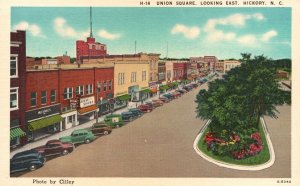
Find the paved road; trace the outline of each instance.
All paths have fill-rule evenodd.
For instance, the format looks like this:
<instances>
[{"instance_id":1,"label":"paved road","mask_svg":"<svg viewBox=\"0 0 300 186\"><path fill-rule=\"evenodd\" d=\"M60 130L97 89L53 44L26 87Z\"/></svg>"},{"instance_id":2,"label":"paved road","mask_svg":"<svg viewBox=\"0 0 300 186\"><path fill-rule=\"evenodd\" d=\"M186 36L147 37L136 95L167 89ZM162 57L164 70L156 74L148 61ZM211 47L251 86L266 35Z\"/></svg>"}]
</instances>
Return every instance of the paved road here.
<instances>
[{"instance_id":1,"label":"paved road","mask_svg":"<svg viewBox=\"0 0 300 186\"><path fill-rule=\"evenodd\" d=\"M174 101L154 110L152 113L146 114L142 117L118 129L116 129L108 136L102 137L87 145L80 145L74 152L67 156L53 159L47 162L44 167L33 172L26 173L21 176L28 177L221 177L249 178L266 177L275 178L291 176L291 155L290 151L291 133L291 106L285 106L278 107L280 114L277 120L266 117L265 119L270 132L276 155L276 160L274 165L267 169L259 171L238 171L220 167L206 161L196 154L193 148L193 142L200 129L206 122L195 118L195 106L194 100L199 88ZM201 85L202 88L207 85Z\"/></svg>"}]
</instances>

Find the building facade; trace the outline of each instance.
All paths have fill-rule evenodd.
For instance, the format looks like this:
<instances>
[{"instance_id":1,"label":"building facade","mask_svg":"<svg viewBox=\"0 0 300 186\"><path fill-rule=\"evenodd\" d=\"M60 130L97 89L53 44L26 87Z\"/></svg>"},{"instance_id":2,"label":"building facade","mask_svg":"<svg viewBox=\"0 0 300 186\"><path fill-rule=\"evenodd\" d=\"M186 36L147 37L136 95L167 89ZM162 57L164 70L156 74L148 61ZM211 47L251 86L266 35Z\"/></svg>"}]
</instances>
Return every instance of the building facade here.
<instances>
[{"instance_id":1,"label":"building facade","mask_svg":"<svg viewBox=\"0 0 300 186\"><path fill-rule=\"evenodd\" d=\"M215 56L204 56L204 62L208 63L209 65L209 70L211 71L215 71L215 67L217 62L218 62L218 58Z\"/></svg>"},{"instance_id":2,"label":"building facade","mask_svg":"<svg viewBox=\"0 0 300 186\"><path fill-rule=\"evenodd\" d=\"M25 88L26 80L25 76L26 68L26 32L17 30L16 32L11 32L10 35L10 147L13 148L26 143L26 135L25 130L26 132L25 115Z\"/></svg>"},{"instance_id":3,"label":"building facade","mask_svg":"<svg viewBox=\"0 0 300 186\"><path fill-rule=\"evenodd\" d=\"M94 67L78 68L76 64L71 67L65 69L63 64L60 69L56 69L28 70L26 73L26 112L27 136L29 140L35 140L51 134L65 130L95 118L97 116L109 112L109 101L113 96L113 76L114 72L113 67Z\"/></svg>"},{"instance_id":4,"label":"building facade","mask_svg":"<svg viewBox=\"0 0 300 186\"><path fill-rule=\"evenodd\" d=\"M102 56L107 55L107 49L106 45L98 42L96 42L95 38L91 37L87 37L87 41L79 40L76 41L76 59L77 63L82 63L81 58L82 57L87 57L89 58L95 56Z\"/></svg>"},{"instance_id":5,"label":"building facade","mask_svg":"<svg viewBox=\"0 0 300 186\"><path fill-rule=\"evenodd\" d=\"M224 60L224 73L226 73L232 69L241 65L241 62L237 60Z\"/></svg>"}]
</instances>

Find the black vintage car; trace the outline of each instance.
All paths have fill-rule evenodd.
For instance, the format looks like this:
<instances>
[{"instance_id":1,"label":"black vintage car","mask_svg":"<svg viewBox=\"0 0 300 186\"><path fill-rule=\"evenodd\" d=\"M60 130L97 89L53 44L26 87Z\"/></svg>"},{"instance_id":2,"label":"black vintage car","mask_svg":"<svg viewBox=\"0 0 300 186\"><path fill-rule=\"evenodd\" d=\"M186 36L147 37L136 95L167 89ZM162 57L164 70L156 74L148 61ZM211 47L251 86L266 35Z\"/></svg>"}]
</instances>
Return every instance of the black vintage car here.
<instances>
[{"instance_id":1,"label":"black vintage car","mask_svg":"<svg viewBox=\"0 0 300 186\"><path fill-rule=\"evenodd\" d=\"M121 113L123 121L128 121L126 122L130 121L129 122L134 120L137 116L135 116L132 112L128 111L129 112L125 112Z\"/></svg>"},{"instance_id":2,"label":"black vintage car","mask_svg":"<svg viewBox=\"0 0 300 186\"><path fill-rule=\"evenodd\" d=\"M136 108L132 108L128 110L132 113L133 113L135 117L140 117L144 114L140 109Z\"/></svg>"},{"instance_id":3,"label":"black vintage car","mask_svg":"<svg viewBox=\"0 0 300 186\"><path fill-rule=\"evenodd\" d=\"M33 149L32 150L28 150L15 154L10 161L10 173L12 173L20 171L28 170L32 171L37 169L43 166L46 160L44 156L42 156L42 154L37 151Z\"/></svg>"}]
</instances>

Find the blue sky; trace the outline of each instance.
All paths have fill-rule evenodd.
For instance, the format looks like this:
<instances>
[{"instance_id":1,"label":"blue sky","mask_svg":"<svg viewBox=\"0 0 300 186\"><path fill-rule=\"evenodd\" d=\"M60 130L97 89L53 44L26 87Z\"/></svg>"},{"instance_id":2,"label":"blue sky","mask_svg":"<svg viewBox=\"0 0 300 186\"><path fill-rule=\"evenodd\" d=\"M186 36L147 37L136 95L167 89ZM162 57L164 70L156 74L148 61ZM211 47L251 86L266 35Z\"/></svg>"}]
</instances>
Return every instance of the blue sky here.
<instances>
[{"instance_id":1,"label":"blue sky","mask_svg":"<svg viewBox=\"0 0 300 186\"><path fill-rule=\"evenodd\" d=\"M132 54L135 50L135 41L137 41L137 52L156 53L160 53L162 58L167 55L167 42L168 44L168 57L180 58L210 55L214 55L221 59L236 58L240 58L240 53L247 52L256 55L263 54L273 59L286 58L291 58L291 8L129 8L93 7L93 34L96 39L96 41L107 44L108 54ZM11 30L22 29L27 29L27 56L56 56L61 55L67 51L70 56L75 57L75 42L80 39L85 40L89 33L89 7L82 7L78 8L48 7L44 8L36 7L13 7L11 13Z\"/></svg>"}]
</instances>

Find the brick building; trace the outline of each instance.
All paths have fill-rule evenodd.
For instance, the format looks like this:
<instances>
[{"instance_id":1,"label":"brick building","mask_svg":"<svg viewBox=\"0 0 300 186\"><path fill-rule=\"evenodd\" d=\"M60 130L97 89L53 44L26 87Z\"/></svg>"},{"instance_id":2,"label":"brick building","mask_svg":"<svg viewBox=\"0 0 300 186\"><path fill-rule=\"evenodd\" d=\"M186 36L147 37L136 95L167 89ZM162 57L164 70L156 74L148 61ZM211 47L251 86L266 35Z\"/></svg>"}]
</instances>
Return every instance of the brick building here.
<instances>
[{"instance_id":1,"label":"brick building","mask_svg":"<svg viewBox=\"0 0 300 186\"><path fill-rule=\"evenodd\" d=\"M107 49L106 45L98 42L96 42L95 38L91 37L88 37L86 42L82 40L77 40L76 43L76 59L77 63L82 63L81 58L81 57L85 56L86 57L101 56L107 55Z\"/></svg>"},{"instance_id":2,"label":"brick building","mask_svg":"<svg viewBox=\"0 0 300 186\"><path fill-rule=\"evenodd\" d=\"M26 73L26 118L28 137L29 140L34 140L56 132L65 130L77 125L81 122L84 122L93 119L98 114L109 113L108 100L113 97L113 77L114 71L113 67L92 67L78 68L77 65L71 65L66 68L62 64L61 68L57 69L28 70Z\"/></svg>"},{"instance_id":3,"label":"brick building","mask_svg":"<svg viewBox=\"0 0 300 186\"><path fill-rule=\"evenodd\" d=\"M26 143L25 132L25 90L25 85L26 81L25 77L26 65L26 32L17 30L16 32L11 32L10 35L10 147L13 148Z\"/></svg>"}]
</instances>

